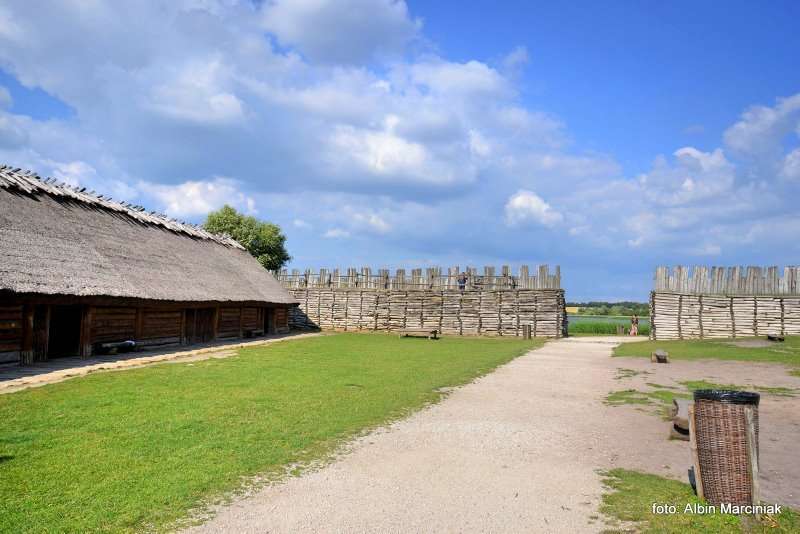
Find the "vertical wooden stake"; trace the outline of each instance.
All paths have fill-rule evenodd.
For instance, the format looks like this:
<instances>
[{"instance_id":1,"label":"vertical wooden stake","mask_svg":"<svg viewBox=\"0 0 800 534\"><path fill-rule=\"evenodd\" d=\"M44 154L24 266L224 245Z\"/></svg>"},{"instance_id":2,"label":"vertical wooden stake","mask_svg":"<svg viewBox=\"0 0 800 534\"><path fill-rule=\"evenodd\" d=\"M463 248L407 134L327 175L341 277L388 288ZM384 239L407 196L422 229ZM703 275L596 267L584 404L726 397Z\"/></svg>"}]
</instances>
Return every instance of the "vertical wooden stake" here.
<instances>
[{"instance_id":1,"label":"vertical wooden stake","mask_svg":"<svg viewBox=\"0 0 800 534\"><path fill-rule=\"evenodd\" d=\"M698 299L698 306L699 311L698 316L700 335L700 339L704 339L703 316L703 296L699 294Z\"/></svg>"},{"instance_id":2,"label":"vertical wooden stake","mask_svg":"<svg viewBox=\"0 0 800 534\"><path fill-rule=\"evenodd\" d=\"M89 358L92 354L92 347L91 330L94 310L92 306L84 306L82 313L79 354L81 358Z\"/></svg>"},{"instance_id":3,"label":"vertical wooden stake","mask_svg":"<svg viewBox=\"0 0 800 534\"><path fill-rule=\"evenodd\" d=\"M34 361L33 338L34 318L34 307L28 303L23 306L22 319L22 334L20 358L20 364L32 364Z\"/></svg>"},{"instance_id":4,"label":"vertical wooden stake","mask_svg":"<svg viewBox=\"0 0 800 534\"><path fill-rule=\"evenodd\" d=\"M703 499L704 495L699 456L697 448L695 412L694 404L691 404L688 409L688 417L690 437L690 446L693 462L695 480L697 496L701 499Z\"/></svg>"},{"instance_id":5,"label":"vertical wooden stake","mask_svg":"<svg viewBox=\"0 0 800 534\"><path fill-rule=\"evenodd\" d=\"M746 427L748 466L748 470L752 483L751 488L752 504L755 505L760 502L760 487L758 478L759 474L758 449L757 437L756 433L754 417L754 410L753 406L746 406L744 411Z\"/></svg>"},{"instance_id":6,"label":"vertical wooden stake","mask_svg":"<svg viewBox=\"0 0 800 534\"><path fill-rule=\"evenodd\" d=\"M181 315L180 338L180 344L185 345L188 343L186 333L186 316L187 312L185 308L181 310Z\"/></svg>"}]
</instances>

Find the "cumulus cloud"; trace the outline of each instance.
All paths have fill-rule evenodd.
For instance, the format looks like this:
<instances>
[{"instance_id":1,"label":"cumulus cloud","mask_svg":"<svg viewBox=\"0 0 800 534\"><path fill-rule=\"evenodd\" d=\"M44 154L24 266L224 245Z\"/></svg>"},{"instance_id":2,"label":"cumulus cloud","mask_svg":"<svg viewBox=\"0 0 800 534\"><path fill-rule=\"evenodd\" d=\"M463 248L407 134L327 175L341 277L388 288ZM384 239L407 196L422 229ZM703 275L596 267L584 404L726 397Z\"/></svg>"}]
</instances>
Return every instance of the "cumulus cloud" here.
<instances>
[{"instance_id":1,"label":"cumulus cloud","mask_svg":"<svg viewBox=\"0 0 800 534\"><path fill-rule=\"evenodd\" d=\"M782 164L780 172L781 177L786 178L784 179L799 181L800 179L800 147L787 154Z\"/></svg>"},{"instance_id":2,"label":"cumulus cloud","mask_svg":"<svg viewBox=\"0 0 800 534\"><path fill-rule=\"evenodd\" d=\"M562 214L554 210L551 206L535 193L531 191L520 190L509 198L505 206L505 210L506 220L509 225L514 226L527 222L532 221L539 224L550 227L562 222L563 218Z\"/></svg>"},{"instance_id":3,"label":"cumulus cloud","mask_svg":"<svg viewBox=\"0 0 800 534\"><path fill-rule=\"evenodd\" d=\"M263 27L275 35L282 44L296 47L311 59L324 62L353 63L367 61L381 55L400 53L408 42L415 37L421 25L420 21L411 19L405 1L398 0L268 0L262 13Z\"/></svg>"},{"instance_id":4,"label":"cumulus cloud","mask_svg":"<svg viewBox=\"0 0 800 534\"><path fill-rule=\"evenodd\" d=\"M8 89L3 86L0 86L0 108L10 108L13 102L11 95L8 90Z\"/></svg>"},{"instance_id":5,"label":"cumulus cloud","mask_svg":"<svg viewBox=\"0 0 800 534\"><path fill-rule=\"evenodd\" d=\"M138 188L165 210L166 214L175 217L193 217L203 215L226 204L231 205L248 213L256 213L256 208L254 199L242 193L239 188L240 184L233 180L223 177L216 177L206 181L188 181L175 185L154 184L147 182L139 182Z\"/></svg>"},{"instance_id":6,"label":"cumulus cloud","mask_svg":"<svg viewBox=\"0 0 800 534\"><path fill-rule=\"evenodd\" d=\"M797 129L800 124L800 93L787 98L779 98L774 107L762 106L754 106L745 111L741 116L740 120L725 131L724 138L726 145L732 149L742 154L752 156L773 156L776 152L781 150L782 141L784 136Z\"/></svg>"},{"instance_id":7,"label":"cumulus cloud","mask_svg":"<svg viewBox=\"0 0 800 534\"><path fill-rule=\"evenodd\" d=\"M728 191L734 184L734 167L726 158L722 150L718 148L712 152L703 152L691 147L685 147L674 152L675 164L670 164L663 158L657 159L654 169L638 177L647 195L654 203L661 205L677 205L700 201Z\"/></svg>"},{"instance_id":8,"label":"cumulus cloud","mask_svg":"<svg viewBox=\"0 0 800 534\"><path fill-rule=\"evenodd\" d=\"M729 259L737 241L753 248L777 243L769 228L800 229L794 205L800 183L799 94L746 110L715 148L676 145L642 172L626 176L614 155L590 151L572 139L568 123L522 98L518 76L529 54L520 47L499 58L449 58L424 45L422 25L399 0L269 0L265 2L205 0L201 2L131 2L49 3L43 19L41 2L10 1L0 6L0 61L4 70L28 88L39 88L71 109L70 116L35 119L15 112L11 96L0 91L0 160L195 221L225 202L298 231L289 246L298 262L337 263L344 254L366 264L414 258L492 263L518 261L609 262L634 248L643 265L669 257ZM784 235L779 247L796 256L800 249ZM523 240L540 245L535 252L518 244ZM344 251L334 240L353 237Z\"/></svg>"},{"instance_id":9,"label":"cumulus cloud","mask_svg":"<svg viewBox=\"0 0 800 534\"><path fill-rule=\"evenodd\" d=\"M346 238L350 237L350 233L344 229L338 228L333 228L326 231L323 235L324 238L333 239L337 239Z\"/></svg>"}]
</instances>

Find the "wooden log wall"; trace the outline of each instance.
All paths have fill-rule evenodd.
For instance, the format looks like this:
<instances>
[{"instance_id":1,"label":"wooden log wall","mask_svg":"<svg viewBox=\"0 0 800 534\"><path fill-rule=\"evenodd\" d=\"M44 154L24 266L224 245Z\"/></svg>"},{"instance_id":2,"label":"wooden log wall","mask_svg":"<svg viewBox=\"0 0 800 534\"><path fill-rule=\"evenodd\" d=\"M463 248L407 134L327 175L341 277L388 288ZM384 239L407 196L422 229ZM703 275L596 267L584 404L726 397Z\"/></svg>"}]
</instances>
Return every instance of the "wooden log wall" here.
<instances>
[{"instance_id":1,"label":"wooden log wall","mask_svg":"<svg viewBox=\"0 0 800 534\"><path fill-rule=\"evenodd\" d=\"M655 289L651 294L651 338L661 340L678 339L727 338L772 335L800 335L800 267L785 267L781 277L779 267L711 267L695 267L691 275L687 267L677 266L672 273L665 266L656 270Z\"/></svg>"},{"instance_id":2,"label":"wooden log wall","mask_svg":"<svg viewBox=\"0 0 800 534\"><path fill-rule=\"evenodd\" d=\"M561 289L560 266L555 266L555 272L551 274L547 265L541 265L532 273L527 265L519 267L518 273L514 274L509 266L502 266L498 274L493 266L485 266L481 275L476 267L467 267L462 270L459 266L453 266L444 271L439 266L425 269L397 269L392 276L387 268L374 270L368 267L340 269L319 269L318 271L293 269L290 274L286 269L273 273L286 289L316 288L405 290L422 289L436 289L440 290L459 289L458 277L463 271L467 276L466 288L472 290L537 289Z\"/></svg>"},{"instance_id":3,"label":"wooden log wall","mask_svg":"<svg viewBox=\"0 0 800 534\"><path fill-rule=\"evenodd\" d=\"M0 363L19 360L22 348L23 334L23 305L5 305L0 307Z\"/></svg>"},{"instance_id":4,"label":"wooden log wall","mask_svg":"<svg viewBox=\"0 0 800 534\"><path fill-rule=\"evenodd\" d=\"M457 290L405 289L387 290L335 288L298 288L289 290L301 305L289 310L289 325L294 328L339 330L343 331L386 330L392 331L407 328L434 328L446 335L522 336L522 325L530 325L534 336L561 337L565 335L566 320L564 291L560 289L474 290L461 291Z\"/></svg>"}]
</instances>

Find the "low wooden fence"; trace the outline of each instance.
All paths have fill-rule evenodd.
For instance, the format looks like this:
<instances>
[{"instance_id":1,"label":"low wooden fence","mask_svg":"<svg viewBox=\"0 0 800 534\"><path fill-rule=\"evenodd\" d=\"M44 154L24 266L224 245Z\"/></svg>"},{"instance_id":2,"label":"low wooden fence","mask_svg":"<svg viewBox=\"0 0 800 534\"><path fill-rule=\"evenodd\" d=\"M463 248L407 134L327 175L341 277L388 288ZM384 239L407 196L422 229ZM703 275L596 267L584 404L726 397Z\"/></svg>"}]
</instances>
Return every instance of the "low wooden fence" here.
<instances>
[{"instance_id":1,"label":"low wooden fence","mask_svg":"<svg viewBox=\"0 0 800 534\"><path fill-rule=\"evenodd\" d=\"M397 330L409 328L435 329L446 335L522 336L523 326L530 326L532 335L546 337L563 337L566 333L566 319L564 293L561 288L519 288L521 279L527 284L534 284L531 278L518 275L478 277L473 270L471 281L463 290L458 289L457 276L452 278L455 288L449 288L449 277L438 275L406 278L402 273L391 278L381 274L376 277L363 276L363 269L357 278L351 274L326 276L325 271L317 277L303 276L301 284L295 274L277 277L301 304L290 312L290 326L297 328L317 328L347 331L370 330ZM545 270L539 270L535 284L556 284L556 279Z\"/></svg>"},{"instance_id":2,"label":"low wooden fence","mask_svg":"<svg viewBox=\"0 0 800 534\"><path fill-rule=\"evenodd\" d=\"M800 334L800 267L786 267L782 272L776 267L730 267L695 267L690 276L688 267L678 266L671 272L667 267L661 267L656 271L655 288L651 295L651 339L729 338L768 335L785 335Z\"/></svg>"}]
</instances>

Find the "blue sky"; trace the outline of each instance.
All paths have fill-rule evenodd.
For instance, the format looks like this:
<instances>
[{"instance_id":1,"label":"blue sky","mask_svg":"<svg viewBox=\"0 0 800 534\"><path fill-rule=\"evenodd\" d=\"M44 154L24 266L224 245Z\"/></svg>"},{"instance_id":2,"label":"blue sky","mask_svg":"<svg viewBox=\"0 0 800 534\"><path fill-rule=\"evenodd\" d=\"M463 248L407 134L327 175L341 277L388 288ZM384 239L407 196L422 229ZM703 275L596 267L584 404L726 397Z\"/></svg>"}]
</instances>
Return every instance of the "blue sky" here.
<instances>
[{"instance_id":1,"label":"blue sky","mask_svg":"<svg viewBox=\"0 0 800 534\"><path fill-rule=\"evenodd\" d=\"M0 4L0 160L195 222L225 203L284 227L294 267L422 267L433 265L561 264L568 299L646 299L656 264L797 264L800 226L800 68L799 4L795 2L668 2L551 3L358 0L107 2L11 2Z\"/></svg>"}]
</instances>

